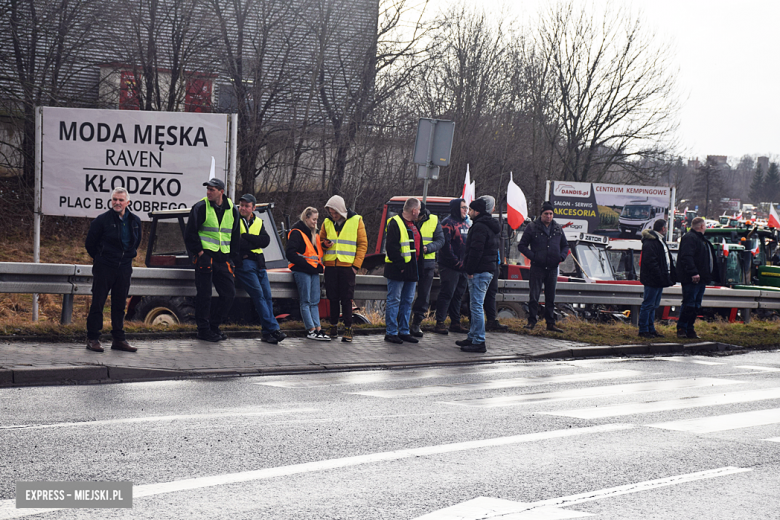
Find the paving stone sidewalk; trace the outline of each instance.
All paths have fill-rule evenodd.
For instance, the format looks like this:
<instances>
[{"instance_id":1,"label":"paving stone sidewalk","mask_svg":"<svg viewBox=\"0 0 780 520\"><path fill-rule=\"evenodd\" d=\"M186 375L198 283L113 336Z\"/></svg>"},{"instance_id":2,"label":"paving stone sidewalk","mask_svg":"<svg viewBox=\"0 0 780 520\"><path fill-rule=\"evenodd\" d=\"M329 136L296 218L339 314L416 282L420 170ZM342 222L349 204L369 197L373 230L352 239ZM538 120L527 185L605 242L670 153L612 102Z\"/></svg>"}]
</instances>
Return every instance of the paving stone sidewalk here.
<instances>
[{"instance_id":1,"label":"paving stone sidewalk","mask_svg":"<svg viewBox=\"0 0 780 520\"><path fill-rule=\"evenodd\" d=\"M696 346L673 344L636 345L616 347L595 347L587 344L547 337L501 333L487 333L488 352L484 354L464 353L454 344L456 340L466 338L463 334L440 335L427 332L418 344L405 343L401 345L387 343L381 334L355 336L353 343L345 343L340 340L327 342L291 337L276 345L270 345L252 337L233 337L218 343L210 343L192 338L160 339L129 339L139 350L135 353L110 350L110 338L103 354L85 350L85 343L16 342L0 339L0 386L8 386L165 379L207 376L234 376L336 370L346 370L510 360L520 360L682 352Z\"/></svg>"}]
</instances>

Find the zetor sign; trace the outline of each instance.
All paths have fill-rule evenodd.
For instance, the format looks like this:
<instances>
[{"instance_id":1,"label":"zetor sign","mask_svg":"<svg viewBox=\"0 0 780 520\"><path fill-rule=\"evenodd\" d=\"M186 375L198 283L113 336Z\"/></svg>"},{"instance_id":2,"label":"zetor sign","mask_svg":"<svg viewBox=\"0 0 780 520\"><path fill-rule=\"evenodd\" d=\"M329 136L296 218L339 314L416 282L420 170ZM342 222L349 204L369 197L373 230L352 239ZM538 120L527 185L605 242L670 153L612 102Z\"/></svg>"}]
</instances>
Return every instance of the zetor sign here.
<instances>
[{"instance_id":1,"label":"zetor sign","mask_svg":"<svg viewBox=\"0 0 780 520\"><path fill-rule=\"evenodd\" d=\"M115 187L124 187L129 193L131 210L146 221L148 211L187 208L206 195L202 185L210 178L212 158L217 166L215 176L226 181L229 120L227 114L212 114L76 109L44 107L42 111L42 212L47 215L94 217L110 208L111 193Z\"/></svg>"}]
</instances>

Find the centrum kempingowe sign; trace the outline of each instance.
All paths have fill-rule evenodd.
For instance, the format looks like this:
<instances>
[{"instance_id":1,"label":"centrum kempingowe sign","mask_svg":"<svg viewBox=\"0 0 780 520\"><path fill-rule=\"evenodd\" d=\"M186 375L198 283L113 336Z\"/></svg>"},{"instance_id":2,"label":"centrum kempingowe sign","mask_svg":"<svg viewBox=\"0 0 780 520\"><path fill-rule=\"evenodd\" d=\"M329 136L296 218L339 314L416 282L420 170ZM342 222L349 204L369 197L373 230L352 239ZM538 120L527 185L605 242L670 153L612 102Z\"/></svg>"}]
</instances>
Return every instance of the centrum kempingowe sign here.
<instances>
[{"instance_id":1,"label":"centrum kempingowe sign","mask_svg":"<svg viewBox=\"0 0 780 520\"><path fill-rule=\"evenodd\" d=\"M225 181L227 176L229 131L229 115L223 114L102 110L43 107L42 112L42 164L41 168L42 212L46 215L94 217L110 208L111 191L118 186L127 189L131 202L130 209L145 220L149 211L189 207L206 194L202 185L209 179L213 160L215 165L215 176Z\"/></svg>"}]
</instances>

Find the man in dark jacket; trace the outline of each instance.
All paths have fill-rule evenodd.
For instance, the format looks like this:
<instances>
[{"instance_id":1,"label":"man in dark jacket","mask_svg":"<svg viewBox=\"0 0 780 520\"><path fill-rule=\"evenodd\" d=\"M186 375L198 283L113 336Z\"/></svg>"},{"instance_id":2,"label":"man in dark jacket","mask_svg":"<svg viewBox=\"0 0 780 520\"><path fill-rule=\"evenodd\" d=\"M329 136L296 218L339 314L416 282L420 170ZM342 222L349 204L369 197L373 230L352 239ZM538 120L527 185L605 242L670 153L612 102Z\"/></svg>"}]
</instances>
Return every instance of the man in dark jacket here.
<instances>
[{"instance_id":1,"label":"man in dark jacket","mask_svg":"<svg viewBox=\"0 0 780 520\"><path fill-rule=\"evenodd\" d=\"M677 336L681 338L699 338L694 329L694 324L702 303L703 296L707 283L719 279L718 263L714 246L704 237L705 222L703 218L697 217L691 221L691 230L682 237L678 253L677 276L682 285L683 296L681 310L677 326Z\"/></svg>"},{"instance_id":2,"label":"man in dark jacket","mask_svg":"<svg viewBox=\"0 0 780 520\"><path fill-rule=\"evenodd\" d=\"M564 261L569 253L569 246L561 227L553 218L553 205L549 202L543 202L540 218L530 223L525 230L518 247L519 251L531 261L529 284L530 285L528 322L525 328L531 330L536 326L537 321L539 296L544 285L545 303L545 318L548 331L559 332L564 332L555 326L554 303L559 264Z\"/></svg>"},{"instance_id":3,"label":"man in dark jacket","mask_svg":"<svg viewBox=\"0 0 780 520\"><path fill-rule=\"evenodd\" d=\"M498 223L486 209L486 200L479 198L471 202L469 214L473 222L468 234L466 246L466 254L464 262L464 269L467 275L470 298L470 328L467 339L455 342L460 346L462 351L482 353L486 352L485 336L484 299L497 265L499 241L498 234L500 230Z\"/></svg>"},{"instance_id":4,"label":"man in dark jacket","mask_svg":"<svg viewBox=\"0 0 780 520\"><path fill-rule=\"evenodd\" d=\"M639 315L639 336L649 338L664 336L656 331L654 325L655 312L660 304L663 288L674 285L676 276L673 258L665 241L665 235L667 231L665 219L657 219L653 225L653 230L643 230L642 235L642 246L640 280L644 287L644 296Z\"/></svg>"},{"instance_id":5,"label":"man in dark jacket","mask_svg":"<svg viewBox=\"0 0 780 520\"><path fill-rule=\"evenodd\" d=\"M418 274L418 265L422 249L422 238L415 224L420 212L420 201L415 198L408 198L405 203L402 213L391 218L387 223L385 268L384 275L387 279L386 328L385 341L397 344L405 342L418 343L417 339L410 334L409 320Z\"/></svg>"},{"instance_id":6,"label":"man in dark jacket","mask_svg":"<svg viewBox=\"0 0 780 520\"><path fill-rule=\"evenodd\" d=\"M241 234L239 245L240 249L239 260L236 265L236 276L252 300L256 311L260 318L262 327L261 336L261 341L272 344L276 344L286 338L285 334L281 332L273 311L273 304L270 283L267 274L263 252L263 248L269 246L270 238L261 218L255 216L256 197L251 194L245 194L239 200L240 230Z\"/></svg>"},{"instance_id":7,"label":"man in dark jacket","mask_svg":"<svg viewBox=\"0 0 780 520\"><path fill-rule=\"evenodd\" d=\"M126 342L123 326L126 302L132 274L132 260L136 257L141 238L141 219L127 208L130 202L128 192L123 188L115 188L112 193L111 209L101 214L91 223L85 243L86 250L93 259L92 276L92 300L87 320L87 349L96 352L103 352L104 350L99 340L103 326L103 309L109 293L111 293L112 349L136 353L137 349Z\"/></svg>"},{"instance_id":8,"label":"man in dark jacket","mask_svg":"<svg viewBox=\"0 0 780 520\"><path fill-rule=\"evenodd\" d=\"M419 215L416 224L422 239L422 252L418 269L419 275L419 280L417 284L417 296L412 307L413 316L410 330L412 335L419 338L423 336L420 326L429 309L430 301L430 292L434 276L436 260L436 253L441 249L445 242L443 230L437 215L433 214L426 208L425 204L421 202Z\"/></svg>"},{"instance_id":9,"label":"man in dark jacket","mask_svg":"<svg viewBox=\"0 0 780 520\"><path fill-rule=\"evenodd\" d=\"M497 318L497 310L496 297L498 290L498 281L500 274L500 263L501 259L499 254L498 261L496 265L494 274L487 291L484 302L484 308L486 323L485 327L487 331L499 331L504 332L508 330L508 326L500 323ZM478 198L486 200L486 212L492 215L495 204L495 198L489 195L484 195Z\"/></svg>"},{"instance_id":10,"label":"man in dark jacket","mask_svg":"<svg viewBox=\"0 0 780 520\"><path fill-rule=\"evenodd\" d=\"M468 233L469 226L466 220L468 209L464 199L452 199L449 204L450 214L441 222L445 241L439 252L438 259L440 282L440 289L436 304L436 323L434 332L441 334L448 334L448 330L445 324L445 320L449 314L451 322L449 331L461 333L466 332L460 325L460 313L461 301L467 285L467 280L463 265L466 250L465 244Z\"/></svg>"},{"instance_id":11,"label":"man in dark jacket","mask_svg":"<svg viewBox=\"0 0 780 520\"><path fill-rule=\"evenodd\" d=\"M234 274L235 264L239 262L240 238L239 215L237 209L229 198L224 195L225 185L221 179L213 178L203 184L206 188L206 197L194 204L190 212L184 236L185 245L195 264L196 304L196 322L198 330L197 338L206 341L217 342L228 338L220 331L219 326L228 316L235 296L235 287ZM212 306L212 283L219 296L219 306Z\"/></svg>"}]
</instances>

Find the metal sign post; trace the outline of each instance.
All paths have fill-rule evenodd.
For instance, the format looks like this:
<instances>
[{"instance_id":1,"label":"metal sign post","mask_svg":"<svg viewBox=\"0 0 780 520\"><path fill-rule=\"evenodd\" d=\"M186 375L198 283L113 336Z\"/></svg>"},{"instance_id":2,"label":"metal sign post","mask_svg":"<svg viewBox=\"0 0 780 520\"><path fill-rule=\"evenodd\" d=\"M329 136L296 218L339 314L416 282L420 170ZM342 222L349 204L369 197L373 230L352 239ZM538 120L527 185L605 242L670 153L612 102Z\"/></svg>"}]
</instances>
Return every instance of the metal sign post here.
<instances>
[{"instance_id":1,"label":"metal sign post","mask_svg":"<svg viewBox=\"0 0 780 520\"><path fill-rule=\"evenodd\" d=\"M423 202L426 203L429 179L438 179L439 167L449 165L455 123L451 121L421 118L419 121L414 154L414 163L419 165L417 177L424 179Z\"/></svg>"}]
</instances>

